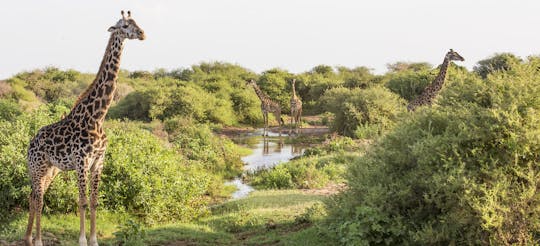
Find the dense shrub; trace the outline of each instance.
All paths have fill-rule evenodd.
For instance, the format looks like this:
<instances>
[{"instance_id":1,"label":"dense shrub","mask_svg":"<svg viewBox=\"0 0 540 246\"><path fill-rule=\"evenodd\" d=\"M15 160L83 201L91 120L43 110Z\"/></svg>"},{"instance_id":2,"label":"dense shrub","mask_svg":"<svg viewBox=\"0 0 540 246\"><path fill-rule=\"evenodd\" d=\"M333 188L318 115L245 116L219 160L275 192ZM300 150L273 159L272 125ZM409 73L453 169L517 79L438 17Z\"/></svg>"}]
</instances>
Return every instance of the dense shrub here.
<instances>
[{"instance_id":1,"label":"dense shrub","mask_svg":"<svg viewBox=\"0 0 540 246\"><path fill-rule=\"evenodd\" d=\"M513 65L521 63L522 59L510 53L500 53L492 56L486 59L479 61L473 69L477 74L483 78L487 78L488 74L491 74L497 71L506 71L510 69Z\"/></svg>"},{"instance_id":2,"label":"dense shrub","mask_svg":"<svg viewBox=\"0 0 540 246\"><path fill-rule=\"evenodd\" d=\"M30 192L30 184L27 169L27 165L26 160L28 144L35 133L43 126L59 119L62 111L51 104L49 107L43 106L36 110L31 114L22 114L6 119L0 119L0 198L0 208L0 221L6 218L15 207L27 208L28 204L28 195Z\"/></svg>"},{"instance_id":3,"label":"dense shrub","mask_svg":"<svg viewBox=\"0 0 540 246\"><path fill-rule=\"evenodd\" d=\"M203 165L204 169L214 174L229 178L235 177L241 173L243 169L243 163L240 158L238 146L228 139L214 135L209 126L195 123L191 120L177 117L177 118L170 119L165 122L165 129L169 134L169 141L178 147L178 148L187 159L199 161Z\"/></svg>"},{"instance_id":4,"label":"dense shrub","mask_svg":"<svg viewBox=\"0 0 540 246\"><path fill-rule=\"evenodd\" d=\"M353 163L348 171L348 191L330 203L330 213L334 220L328 222L337 240L346 245L431 245L492 244L499 245L518 244L531 245L539 243L540 221L538 188L540 167L540 76L537 63L523 65L516 64L504 73L495 73L485 81L473 76L457 75L444 92L438 107L426 107L414 113L372 147L364 157Z\"/></svg>"},{"instance_id":5,"label":"dense shrub","mask_svg":"<svg viewBox=\"0 0 540 246\"><path fill-rule=\"evenodd\" d=\"M407 70L402 72L394 74L389 76L390 78L386 84L386 87L391 91L397 94L407 101L410 101L420 95L424 90L432 81L436 75L429 70L425 70L415 71Z\"/></svg>"},{"instance_id":6,"label":"dense shrub","mask_svg":"<svg viewBox=\"0 0 540 246\"><path fill-rule=\"evenodd\" d=\"M76 97L80 93L81 93L91 81L91 78L87 76L83 76L78 72L74 70L69 70L63 71L57 68L51 67L42 70L36 70L29 72L18 73L14 78L7 81L10 83L15 83L23 86L27 90L31 91L38 97L47 102L53 102L59 99L64 98ZM18 79L18 82L13 81Z\"/></svg>"},{"instance_id":7,"label":"dense shrub","mask_svg":"<svg viewBox=\"0 0 540 246\"><path fill-rule=\"evenodd\" d=\"M404 111L404 101L384 87L375 86L367 89L356 88L351 90L344 88L336 88L326 91L321 101L325 109L335 115L331 128L335 131L346 136L360 138L368 138L380 134L393 126L399 114Z\"/></svg>"},{"instance_id":8,"label":"dense shrub","mask_svg":"<svg viewBox=\"0 0 540 246\"><path fill-rule=\"evenodd\" d=\"M131 75L135 80L132 87L136 89L129 94L116 105L112 107L109 117L113 119L128 118L126 119L149 121L155 119L165 120L170 118L179 117L191 118L200 123L215 123L225 125L235 125L239 123L246 123L255 124L261 122L260 104L254 93L243 86L246 82L238 77L247 75L245 70L236 71L231 69L229 77L225 74L220 74L212 71L219 65L208 65L195 66L189 75L170 75L164 71L158 72L161 74L152 76L143 76L141 71ZM148 85L143 88L138 86L140 78L145 78L154 83L143 82ZM182 81L173 76L186 77L192 81Z\"/></svg>"},{"instance_id":9,"label":"dense shrub","mask_svg":"<svg viewBox=\"0 0 540 246\"><path fill-rule=\"evenodd\" d=\"M5 99L0 99L0 119L6 120L10 120L15 118L22 113L20 106L14 101Z\"/></svg>"},{"instance_id":10,"label":"dense shrub","mask_svg":"<svg viewBox=\"0 0 540 246\"><path fill-rule=\"evenodd\" d=\"M109 122L106 127L109 138L109 146L106 153L105 167L103 171L101 191L102 203L106 209L125 211L143 218L148 223L175 220L187 220L202 214L206 205L204 197L209 183L209 176L195 165L186 160L173 149L167 147L157 138L147 131L141 129L134 124L123 122Z\"/></svg>"},{"instance_id":11,"label":"dense shrub","mask_svg":"<svg viewBox=\"0 0 540 246\"><path fill-rule=\"evenodd\" d=\"M108 122L106 126L109 140L100 192L103 208L118 211L126 211L142 218L149 223L167 220L186 220L197 216L204 212L205 198L210 181L209 175L200 169L203 165L185 159L174 150L150 133L131 123ZM0 220L5 220L13 208L20 207L26 210L30 191L30 184L27 171L26 154L29 141L40 128L59 119L61 114L67 110L65 106L49 104L29 113L24 113L9 120L0 120L0 167L0 193L3 199L0 200ZM76 212L78 198L77 179L74 172L60 172L45 195L45 212Z\"/></svg>"},{"instance_id":12,"label":"dense shrub","mask_svg":"<svg viewBox=\"0 0 540 246\"><path fill-rule=\"evenodd\" d=\"M127 118L128 119L135 120L150 121L151 119L149 114L150 108L150 99L145 91L135 91L128 94L114 106L110 108L110 110L107 116L108 118L117 119Z\"/></svg>"}]
</instances>

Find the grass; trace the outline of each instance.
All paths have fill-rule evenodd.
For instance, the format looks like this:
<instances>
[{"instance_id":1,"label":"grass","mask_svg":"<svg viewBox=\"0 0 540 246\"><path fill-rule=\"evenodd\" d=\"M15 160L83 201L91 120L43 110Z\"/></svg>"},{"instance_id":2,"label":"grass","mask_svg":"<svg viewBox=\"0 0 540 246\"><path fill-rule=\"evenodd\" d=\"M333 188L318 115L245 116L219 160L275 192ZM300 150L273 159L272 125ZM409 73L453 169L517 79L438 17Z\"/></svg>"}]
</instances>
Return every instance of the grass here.
<instances>
[{"instance_id":1,"label":"grass","mask_svg":"<svg viewBox=\"0 0 540 246\"><path fill-rule=\"evenodd\" d=\"M42 231L44 243L47 245L57 241L59 241L54 245L78 245L79 223L79 217L74 214L56 214L54 215L44 215L42 218ZM104 211L99 211L97 219L98 231L98 238L102 240L110 240L114 237L113 232L117 231L118 222L127 220L129 216L122 214L115 214ZM20 241L24 236L28 215L27 213L20 213L10 224L7 231L4 232L0 232L0 240L13 241ZM89 236L89 219L86 224L87 236ZM35 233L35 224L33 233Z\"/></svg>"},{"instance_id":2,"label":"grass","mask_svg":"<svg viewBox=\"0 0 540 246\"><path fill-rule=\"evenodd\" d=\"M306 212L316 204L327 198L323 195L309 194L299 190L267 190L252 192L248 198L229 201L211 208L211 214L192 223L175 223L146 227L144 245L328 245L332 243L321 238L312 222L323 218L319 215L311 216L312 221L305 221L299 222L298 217L306 217ZM69 215L46 215L43 221L44 241L58 245L76 245L78 240L79 221L77 215L71 214ZM114 234L118 230L118 226L128 220L129 216L100 211L98 215L98 237L101 245L117 245ZM12 242L19 240L23 237L27 218L27 214L22 214L10 224L11 231L4 233L0 232L0 239Z\"/></svg>"}]
</instances>

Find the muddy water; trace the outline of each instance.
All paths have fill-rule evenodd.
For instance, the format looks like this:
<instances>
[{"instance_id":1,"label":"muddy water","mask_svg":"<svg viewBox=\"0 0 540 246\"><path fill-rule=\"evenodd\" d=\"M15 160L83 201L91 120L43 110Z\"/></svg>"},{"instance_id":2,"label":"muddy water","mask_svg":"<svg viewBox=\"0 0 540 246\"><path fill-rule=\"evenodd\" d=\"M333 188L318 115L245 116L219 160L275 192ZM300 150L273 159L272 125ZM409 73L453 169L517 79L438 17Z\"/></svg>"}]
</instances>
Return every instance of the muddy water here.
<instances>
[{"instance_id":1,"label":"muddy water","mask_svg":"<svg viewBox=\"0 0 540 246\"><path fill-rule=\"evenodd\" d=\"M242 159L245 164L244 168L244 172L253 172L262 169L268 169L287 161L297 156L302 155L306 147L305 145L298 145L285 143L288 136L284 135L281 137L274 133L270 133L270 136L266 137L261 137L262 131L254 131L256 132L249 133L233 138L234 141L239 144L252 149L254 151L249 155L242 158ZM244 183L240 177L239 177L231 181L230 181L225 184L231 184L236 186L237 190L232 194L232 198L235 199L246 197L254 188Z\"/></svg>"}]
</instances>

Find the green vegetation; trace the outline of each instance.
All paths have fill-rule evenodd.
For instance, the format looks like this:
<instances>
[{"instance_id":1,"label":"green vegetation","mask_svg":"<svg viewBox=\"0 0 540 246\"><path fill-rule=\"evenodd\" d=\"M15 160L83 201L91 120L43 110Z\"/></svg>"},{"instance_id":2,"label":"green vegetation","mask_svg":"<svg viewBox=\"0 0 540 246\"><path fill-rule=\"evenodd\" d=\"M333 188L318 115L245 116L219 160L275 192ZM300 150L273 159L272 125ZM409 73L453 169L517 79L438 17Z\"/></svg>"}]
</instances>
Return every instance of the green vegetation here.
<instances>
[{"instance_id":1,"label":"green vegetation","mask_svg":"<svg viewBox=\"0 0 540 246\"><path fill-rule=\"evenodd\" d=\"M323 202L327 198L323 195L311 194L294 190L271 191L257 191L251 194L248 198L226 202L212 208L208 216L189 223L175 222L162 225L146 226L137 222L131 217L125 214L99 211L97 226L100 237L100 245L159 245L175 243L179 244L214 245L259 245L263 244L286 245L332 245L332 241L318 235L317 229L314 225L323 220L326 213ZM64 215L60 214L45 215L43 230L47 232L44 236L44 242L60 242L64 245L76 245L78 238L78 217L73 214ZM26 226L26 214L10 224L11 233L5 236L0 232L0 237L10 241L21 240Z\"/></svg>"},{"instance_id":2,"label":"green vegetation","mask_svg":"<svg viewBox=\"0 0 540 246\"><path fill-rule=\"evenodd\" d=\"M364 245L383 244L398 245L417 244L421 245L476 244L514 244L531 245L539 243L538 233L540 229L538 208L539 202L537 191L540 168L540 113L540 73L537 68L539 64L536 60L523 64L515 64L506 71L495 72L485 80L467 73L459 73L452 77L439 102L439 106L424 108L404 119L401 124L378 141L365 156L354 162L348 171L349 190L329 203L330 210L328 223L333 235L344 245Z\"/></svg>"},{"instance_id":3,"label":"green vegetation","mask_svg":"<svg viewBox=\"0 0 540 246\"><path fill-rule=\"evenodd\" d=\"M353 141L352 139L345 137L339 137L320 146L311 148L306 150L304 156L279 165L271 169L260 170L247 176L248 181L257 188L266 189L292 189L290 188L302 189L321 188L331 183L342 183L344 180L344 174L348 164L354 160L363 152L361 144Z\"/></svg>"},{"instance_id":4,"label":"green vegetation","mask_svg":"<svg viewBox=\"0 0 540 246\"><path fill-rule=\"evenodd\" d=\"M366 89L354 88L356 89L336 88L327 90L321 100L326 110L334 114L334 119L331 125L332 130L346 136L357 138L372 138L377 136L392 128L397 120L399 115L404 112L404 101L384 87L373 87Z\"/></svg>"},{"instance_id":5,"label":"green vegetation","mask_svg":"<svg viewBox=\"0 0 540 246\"><path fill-rule=\"evenodd\" d=\"M121 71L115 100L105 124L109 142L100 192L99 233L103 245L167 244L228 245L299 245L452 245L456 244L533 245L540 243L540 201L536 190L540 181L540 57L522 59L511 54L497 54L478 63L472 72L454 65L450 66L444 88L431 107L422 107L413 113L405 111L406 102L416 97L439 71L429 64L400 62L389 65L389 73L374 76L366 67L350 68L319 65L307 72L296 75L281 69L273 69L257 74L239 66L225 63L203 63L184 69L128 72ZM43 126L56 121L69 110L79 94L92 80L94 75L52 68L21 73L0 84L0 238L12 241L22 238L26 221L27 200L30 190L26 164L26 151L31 137ZM245 86L245 80L255 78L264 92L283 104L283 113L287 113L291 79L297 79L297 93L303 100L305 114L320 116L310 118L303 125L326 125L339 135L319 144L320 137L301 136L287 139L286 142L308 142L314 145L302 156L269 170L263 170L247 176L248 181L259 189L247 198L224 202L233 190L223 182L242 173L241 156L250 152L215 132L261 126L260 103L253 90ZM46 194L44 230L53 234L45 235L45 242L75 244L78 229L76 180L73 173L60 173ZM298 189L323 188L345 182L347 190L330 198Z\"/></svg>"}]
</instances>

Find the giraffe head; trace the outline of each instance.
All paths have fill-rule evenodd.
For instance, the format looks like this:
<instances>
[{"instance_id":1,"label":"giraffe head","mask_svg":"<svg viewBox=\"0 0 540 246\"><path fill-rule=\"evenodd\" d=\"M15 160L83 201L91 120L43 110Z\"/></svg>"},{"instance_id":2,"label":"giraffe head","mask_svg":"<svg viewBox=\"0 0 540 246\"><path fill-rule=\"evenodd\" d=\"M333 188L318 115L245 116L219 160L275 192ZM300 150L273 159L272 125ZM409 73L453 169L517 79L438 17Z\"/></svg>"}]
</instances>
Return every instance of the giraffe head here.
<instances>
[{"instance_id":1,"label":"giraffe head","mask_svg":"<svg viewBox=\"0 0 540 246\"><path fill-rule=\"evenodd\" d=\"M107 30L110 32L117 32L120 36L124 38L144 40L145 36L144 32L136 23L131 17L131 13L129 10L127 13L127 17L124 12L125 11L121 11L122 18L118 21L116 25L112 26Z\"/></svg>"},{"instance_id":2,"label":"giraffe head","mask_svg":"<svg viewBox=\"0 0 540 246\"><path fill-rule=\"evenodd\" d=\"M464 61L464 58L452 49L450 49L450 51L446 54L445 58L450 60L451 61Z\"/></svg>"},{"instance_id":3,"label":"giraffe head","mask_svg":"<svg viewBox=\"0 0 540 246\"><path fill-rule=\"evenodd\" d=\"M254 79L251 79L246 81L246 85L251 86L256 85L256 83Z\"/></svg>"}]
</instances>

